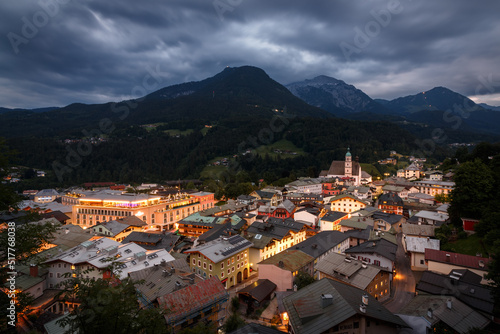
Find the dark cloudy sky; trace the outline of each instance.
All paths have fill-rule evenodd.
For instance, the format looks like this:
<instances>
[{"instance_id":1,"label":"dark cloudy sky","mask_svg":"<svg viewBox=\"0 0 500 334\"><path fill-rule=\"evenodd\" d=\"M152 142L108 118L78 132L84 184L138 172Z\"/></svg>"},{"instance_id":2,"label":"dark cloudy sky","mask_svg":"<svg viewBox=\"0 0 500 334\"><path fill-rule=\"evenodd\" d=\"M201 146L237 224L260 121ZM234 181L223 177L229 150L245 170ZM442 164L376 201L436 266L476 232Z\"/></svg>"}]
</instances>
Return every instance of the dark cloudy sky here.
<instances>
[{"instance_id":1,"label":"dark cloudy sky","mask_svg":"<svg viewBox=\"0 0 500 334\"><path fill-rule=\"evenodd\" d=\"M0 1L0 106L29 108L51 106L63 106L74 102L97 103L122 100L169 85L210 77L223 70L225 66L253 65L262 68L274 79L283 84L324 75L331 76L356 86L373 98L393 98L428 90L436 86L445 86L478 101L500 106L500 1L447 0L443 1L411 0L367 0L363 1L341 0L320 1L262 0L80 0L9 1Z\"/></svg>"}]
</instances>

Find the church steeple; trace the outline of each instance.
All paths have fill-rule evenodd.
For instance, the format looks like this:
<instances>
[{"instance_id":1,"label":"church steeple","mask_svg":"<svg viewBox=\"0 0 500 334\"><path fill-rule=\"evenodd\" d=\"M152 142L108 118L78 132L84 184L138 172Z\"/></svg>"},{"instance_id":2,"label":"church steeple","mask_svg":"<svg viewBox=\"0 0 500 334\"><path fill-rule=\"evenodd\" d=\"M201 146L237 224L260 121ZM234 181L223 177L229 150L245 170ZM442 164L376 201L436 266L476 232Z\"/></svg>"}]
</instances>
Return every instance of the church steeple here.
<instances>
[{"instance_id":1,"label":"church steeple","mask_svg":"<svg viewBox=\"0 0 500 334\"><path fill-rule=\"evenodd\" d=\"M345 158L345 176L350 177L352 177L352 158L349 147L347 150L347 152Z\"/></svg>"}]
</instances>

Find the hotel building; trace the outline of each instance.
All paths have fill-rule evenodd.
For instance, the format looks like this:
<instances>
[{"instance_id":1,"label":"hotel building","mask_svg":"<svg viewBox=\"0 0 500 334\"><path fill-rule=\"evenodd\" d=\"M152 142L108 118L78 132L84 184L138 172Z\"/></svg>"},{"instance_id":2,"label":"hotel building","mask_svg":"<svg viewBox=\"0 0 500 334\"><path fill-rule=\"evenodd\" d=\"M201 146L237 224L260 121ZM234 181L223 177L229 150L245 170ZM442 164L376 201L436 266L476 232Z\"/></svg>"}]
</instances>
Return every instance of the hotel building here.
<instances>
[{"instance_id":1,"label":"hotel building","mask_svg":"<svg viewBox=\"0 0 500 334\"><path fill-rule=\"evenodd\" d=\"M184 193L179 193L174 196L164 197L158 195L125 193L121 191L104 190L89 194L88 192L83 196L77 197L78 203L72 207L73 223L86 228L97 224L103 222L120 219L129 216L135 216L144 221L147 225L145 228L157 230L170 230L174 228L176 222L194 213L214 206L214 193L200 192L190 194Z\"/></svg>"}]
</instances>

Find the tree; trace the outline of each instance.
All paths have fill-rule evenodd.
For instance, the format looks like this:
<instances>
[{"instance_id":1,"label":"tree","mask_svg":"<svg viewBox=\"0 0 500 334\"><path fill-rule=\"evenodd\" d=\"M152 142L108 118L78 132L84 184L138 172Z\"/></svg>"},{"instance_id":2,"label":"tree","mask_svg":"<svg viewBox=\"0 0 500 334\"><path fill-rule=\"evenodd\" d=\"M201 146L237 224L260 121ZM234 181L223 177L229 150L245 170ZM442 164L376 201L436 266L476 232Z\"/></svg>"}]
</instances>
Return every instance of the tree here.
<instances>
[{"instance_id":1,"label":"tree","mask_svg":"<svg viewBox=\"0 0 500 334\"><path fill-rule=\"evenodd\" d=\"M4 249L7 250L10 246L12 249L12 241L15 245L15 249L16 263L21 264L30 264L31 258L41 250L46 245L51 242L57 227L50 223L40 224L32 224L28 223L23 225L16 226L12 223L9 227L13 228L15 236L13 240L10 234L8 233L13 231L6 228L0 231L0 249ZM8 261L9 253L4 251L5 252L0 252L0 262Z\"/></svg>"},{"instance_id":2,"label":"tree","mask_svg":"<svg viewBox=\"0 0 500 334\"><path fill-rule=\"evenodd\" d=\"M192 328L187 328L182 330L177 333L181 334L215 334L217 333L216 324L214 323L208 324L204 322L198 322L196 326Z\"/></svg>"},{"instance_id":3,"label":"tree","mask_svg":"<svg viewBox=\"0 0 500 334\"><path fill-rule=\"evenodd\" d=\"M315 281L314 277L307 273L301 270L300 269L295 277L294 283L298 286L297 287L298 290L314 282Z\"/></svg>"},{"instance_id":4,"label":"tree","mask_svg":"<svg viewBox=\"0 0 500 334\"><path fill-rule=\"evenodd\" d=\"M494 179L490 169L482 162L478 159L461 164L455 175L455 187L451 194L451 201L449 211L453 224L461 224L460 218L464 217L480 219L483 212L489 204L494 189L493 185Z\"/></svg>"},{"instance_id":5,"label":"tree","mask_svg":"<svg viewBox=\"0 0 500 334\"><path fill-rule=\"evenodd\" d=\"M223 326L223 330L225 333L229 333L234 331L241 327L245 326L245 322L237 312L233 312L227 319L224 325Z\"/></svg>"},{"instance_id":6,"label":"tree","mask_svg":"<svg viewBox=\"0 0 500 334\"><path fill-rule=\"evenodd\" d=\"M162 310L157 308L145 309L139 307L137 291L134 284L140 284L128 278L122 280L112 279L101 279L93 280L82 277L86 272L78 273L76 278L70 278L65 281L65 288L61 296L67 299L80 301L79 307L70 312L70 316L64 318L59 321L60 326L66 326L70 329L66 333L113 333L168 333L168 329L165 323Z\"/></svg>"}]
</instances>

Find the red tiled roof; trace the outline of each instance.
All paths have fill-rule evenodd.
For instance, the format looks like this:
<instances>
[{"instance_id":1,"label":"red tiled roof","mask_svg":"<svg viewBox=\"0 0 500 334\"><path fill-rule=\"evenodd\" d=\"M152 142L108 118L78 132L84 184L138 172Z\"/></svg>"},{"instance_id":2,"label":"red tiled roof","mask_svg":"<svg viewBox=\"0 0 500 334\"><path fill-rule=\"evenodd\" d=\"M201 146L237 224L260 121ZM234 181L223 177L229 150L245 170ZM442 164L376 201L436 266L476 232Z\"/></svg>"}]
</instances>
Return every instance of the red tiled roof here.
<instances>
[{"instance_id":1,"label":"red tiled roof","mask_svg":"<svg viewBox=\"0 0 500 334\"><path fill-rule=\"evenodd\" d=\"M198 311L204 307L215 303L225 298L228 298L227 293L224 287L217 277L214 276L206 280L202 281L195 285L191 285L158 298L158 302L161 307L167 310L164 318L169 322L180 317L186 316Z\"/></svg>"},{"instance_id":2,"label":"red tiled roof","mask_svg":"<svg viewBox=\"0 0 500 334\"><path fill-rule=\"evenodd\" d=\"M487 266L490 260L489 258L483 258L481 257L462 254L444 251L431 249L425 249L425 261L433 261L443 263L447 263L458 266L472 268L482 270L487 270ZM450 254L448 262L446 254ZM482 261L483 266L479 265Z\"/></svg>"}]
</instances>

